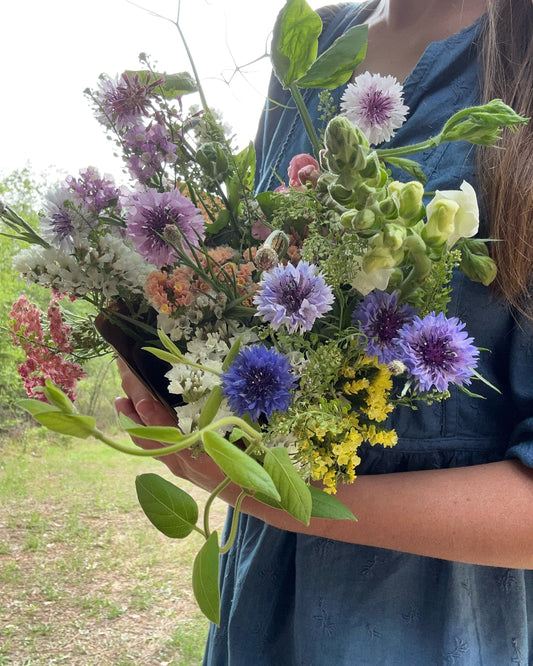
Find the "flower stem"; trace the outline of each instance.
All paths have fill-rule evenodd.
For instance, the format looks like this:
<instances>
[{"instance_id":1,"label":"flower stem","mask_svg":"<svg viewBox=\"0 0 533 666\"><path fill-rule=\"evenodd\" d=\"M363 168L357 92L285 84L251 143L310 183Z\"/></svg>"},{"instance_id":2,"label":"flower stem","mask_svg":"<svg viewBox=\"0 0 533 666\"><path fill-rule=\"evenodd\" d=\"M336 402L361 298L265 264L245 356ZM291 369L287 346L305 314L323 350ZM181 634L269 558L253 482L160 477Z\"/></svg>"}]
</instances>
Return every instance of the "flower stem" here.
<instances>
[{"instance_id":1,"label":"flower stem","mask_svg":"<svg viewBox=\"0 0 533 666\"><path fill-rule=\"evenodd\" d=\"M237 531L238 521L240 514L240 508L244 499L247 495L246 491L242 491L238 497L235 505L232 520L231 526L230 533L226 542L219 550L220 554L224 554L228 552L233 544Z\"/></svg>"},{"instance_id":2,"label":"flower stem","mask_svg":"<svg viewBox=\"0 0 533 666\"><path fill-rule=\"evenodd\" d=\"M119 443L109 438L99 430L95 428L91 434L97 439L114 449L123 453L143 457L157 457L170 454L179 451L188 447L200 438L200 433L194 433L175 444L164 447L153 449L144 449L137 447L130 447Z\"/></svg>"},{"instance_id":3,"label":"flower stem","mask_svg":"<svg viewBox=\"0 0 533 666\"><path fill-rule=\"evenodd\" d=\"M318 161L321 148L321 144L316 132L308 110L299 88L294 82L289 87L291 93L301 118L306 132L312 146L315 157Z\"/></svg>"},{"instance_id":4,"label":"flower stem","mask_svg":"<svg viewBox=\"0 0 533 666\"><path fill-rule=\"evenodd\" d=\"M209 496L206 502L204 509L204 516L203 520L204 524L204 530L206 539L210 536L209 517L211 506L213 502L220 494L231 482L229 478L225 478L212 492Z\"/></svg>"},{"instance_id":5,"label":"flower stem","mask_svg":"<svg viewBox=\"0 0 533 666\"><path fill-rule=\"evenodd\" d=\"M389 157L397 157L419 152L438 146L441 142L441 134L421 142L405 146L401 146L396 148L382 149L376 149L375 151L380 159L386 160Z\"/></svg>"}]
</instances>

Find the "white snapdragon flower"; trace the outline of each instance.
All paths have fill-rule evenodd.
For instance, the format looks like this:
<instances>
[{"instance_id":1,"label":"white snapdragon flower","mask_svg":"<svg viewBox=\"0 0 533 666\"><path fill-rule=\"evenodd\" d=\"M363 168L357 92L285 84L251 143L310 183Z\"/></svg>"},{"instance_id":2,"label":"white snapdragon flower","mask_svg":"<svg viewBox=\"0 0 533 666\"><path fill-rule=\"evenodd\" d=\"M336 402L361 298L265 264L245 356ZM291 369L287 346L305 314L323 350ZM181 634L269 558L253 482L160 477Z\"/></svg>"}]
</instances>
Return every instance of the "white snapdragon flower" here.
<instances>
[{"instance_id":1,"label":"white snapdragon flower","mask_svg":"<svg viewBox=\"0 0 533 666\"><path fill-rule=\"evenodd\" d=\"M451 216L450 225L451 230L446 240L446 246L449 248L453 247L460 238L468 238L473 236L478 232L479 224L479 209L476 194L474 189L468 182L463 181L459 190L449 190L443 191L437 190L434 197L431 202L427 205L426 209L428 220L431 220L436 208L443 205L443 202L453 202L447 207L454 212Z\"/></svg>"}]
</instances>

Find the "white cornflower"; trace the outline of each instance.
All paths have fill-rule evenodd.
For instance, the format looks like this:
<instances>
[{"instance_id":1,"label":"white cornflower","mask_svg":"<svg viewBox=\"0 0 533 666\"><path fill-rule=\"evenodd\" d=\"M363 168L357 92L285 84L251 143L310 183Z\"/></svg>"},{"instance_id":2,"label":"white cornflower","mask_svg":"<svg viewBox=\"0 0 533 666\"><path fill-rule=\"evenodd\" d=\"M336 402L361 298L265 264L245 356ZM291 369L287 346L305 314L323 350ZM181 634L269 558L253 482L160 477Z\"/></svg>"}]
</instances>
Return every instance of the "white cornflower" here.
<instances>
[{"instance_id":1,"label":"white cornflower","mask_svg":"<svg viewBox=\"0 0 533 666\"><path fill-rule=\"evenodd\" d=\"M383 76L366 72L354 79L353 83L348 84L341 99L341 110L349 120L360 128L367 138L370 144L376 145L390 139L405 120L409 108L403 104L403 88L393 76Z\"/></svg>"}]
</instances>

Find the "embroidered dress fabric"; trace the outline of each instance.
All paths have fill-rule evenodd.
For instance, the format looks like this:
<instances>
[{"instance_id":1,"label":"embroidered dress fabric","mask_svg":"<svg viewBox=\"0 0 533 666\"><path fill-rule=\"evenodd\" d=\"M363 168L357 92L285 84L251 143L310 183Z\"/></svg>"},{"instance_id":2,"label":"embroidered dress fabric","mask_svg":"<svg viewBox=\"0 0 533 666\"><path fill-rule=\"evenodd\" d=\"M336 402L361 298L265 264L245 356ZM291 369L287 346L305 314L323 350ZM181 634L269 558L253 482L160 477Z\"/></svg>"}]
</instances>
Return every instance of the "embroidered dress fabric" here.
<instances>
[{"instance_id":1,"label":"embroidered dress fabric","mask_svg":"<svg viewBox=\"0 0 533 666\"><path fill-rule=\"evenodd\" d=\"M533 572L463 564L283 532L243 514L235 544L221 562L222 618L220 628L211 626L203 666L364 666L500 666L533 664ZM392 418L400 438L395 448L385 450L378 446L362 448L359 474L379 474L413 470L466 466L513 458L533 467L533 338L492 295L490 291L458 274L454 279L453 301L448 313L464 321L477 346L491 350L481 354L480 372L501 390L501 395L479 383L473 388L487 399L473 399L454 389L449 401L414 411L398 408ZM410 110L408 120L388 146L420 141L439 131L451 113L480 102L475 42L482 20L444 41L431 43L404 83L404 99ZM258 131L257 150L260 163L258 186L262 191L279 185L276 173L284 177L291 156L312 150L293 109L267 106ZM457 189L464 178L475 186L475 148L462 140L415 156L428 176L428 189ZM324 25L321 41L322 51L350 26L363 22L375 3L359 5L345 4L322 10ZM268 97L287 102L288 96L273 80ZM316 118L317 92L306 91L305 98ZM342 90L333 91L338 105Z\"/></svg>"}]
</instances>

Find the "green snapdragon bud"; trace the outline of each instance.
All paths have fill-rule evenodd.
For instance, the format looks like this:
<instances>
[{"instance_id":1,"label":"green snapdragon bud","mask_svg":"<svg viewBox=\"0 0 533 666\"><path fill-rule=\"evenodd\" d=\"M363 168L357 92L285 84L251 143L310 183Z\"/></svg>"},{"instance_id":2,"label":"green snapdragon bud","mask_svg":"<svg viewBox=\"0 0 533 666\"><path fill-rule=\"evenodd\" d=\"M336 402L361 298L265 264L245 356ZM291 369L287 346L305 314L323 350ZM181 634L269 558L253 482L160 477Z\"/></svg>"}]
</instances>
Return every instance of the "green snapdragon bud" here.
<instances>
[{"instance_id":1,"label":"green snapdragon bud","mask_svg":"<svg viewBox=\"0 0 533 666\"><path fill-rule=\"evenodd\" d=\"M455 229L454 221L459 208L459 204L453 200L444 198L435 202L428 214L427 222L421 233L421 237L430 248L439 248L443 246Z\"/></svg>"},{"instance_id":2,"label":"green snapdragon bud","mask_svg":"<svg viewBox=\"0 0 533 666\"><path fill-rule=\"evenodd\" d=\"M376 225L376 217L373 211L367 207L362 210L351 209L345 212L341 215L340 222L343 228L358 231L370 231Z\"/></svg>"},{"instance_id":3,"label":"green snapdragon bud","mask_svg":"<svg viewBox=\"0 0 533 666\"><path fill-rule=\"evenodd\" d=\"M468 239L460 246L461 254L461 261L459 267L461 271L467 275L471 280L482 283L484 286L488 286L495 278L497 274L497 268L495 263L490 256L487 248L484 242L476 240Z\"/></svg>"},{"instance_id":4,"label":"green snapdragon bud","mask_svg":"<svg viewBox=\"0 0 533 666\"><path fill-rule=\"evenodd\" d=\"M227 150L223 144L216 142L208 142L201 145L196 152L196 159L199 165L208 177L217 182L223 182L230 174L230 165Z\"/></svg>"},{"instance_id":5,"label":"green snapdragon bud","mask_svg":"<svg viewBox=\"0 0 533 666\"><path fill-rule=\"evenodd\" d=\"M453 115L445 124L440 136L440 141L447 141L466 140L474 144L485 145L492 145L498 141L503 127L507 127L513 130L520 125L526 123L530 120L519 115L510 107L505 104L499 99L495 99L484 105L467 108Z\"/></svg>"},{"instance_id":6,"label":"green snapdragon bud","mask_svg":"<svg viewBox=\"0 0 533 666\"><path fill-rule=\"evenodd\" d=\"M394 181L388 185L389 195L396 196L399 203L398 208L400 217L410 221L416 221L422 218L424 211L423 203L424 189L423 185L417 181L411 181L404 183L398 181Z\"/></svg>"},{"instance_id":7,"label":"green snapdragon bud","mask_svg":"<svg viewBox=\"0 0 533 666\"><path fill-rule=\"evenodd\" d=\"M399 265L403 258L403 251L399 250L394 250L382 244L379 244L371 250L363 257L362 266L364 271L369 274L382 269L391 269Z\"/></svg>"},{"instance_id":8,"label":"green snapdragon bud","mask_svg":"<svg viewBox=\"0 0 533 666\"><path fill-rule=\"evenodd\" d=\"M338 183L347 189L352 189L360 179L359 172L367 166L367 158L369 150L368 141L360 129L343 116L337 116L328 123L324 136L325 152L322 157L328 170L338 175Z\"/></svg>"},{"instance_id":9,"label":"green snapdragon bud","mask_svg":"<svg viewBox=\"0 0 533 666\"><path fill-rule=\"evenodd\" d=\"M402 224L388 223L384 226L383 235L383 243L392 250L399 250L403 246L407 233L406 229Z\"/></svg>"}]
</instances>

